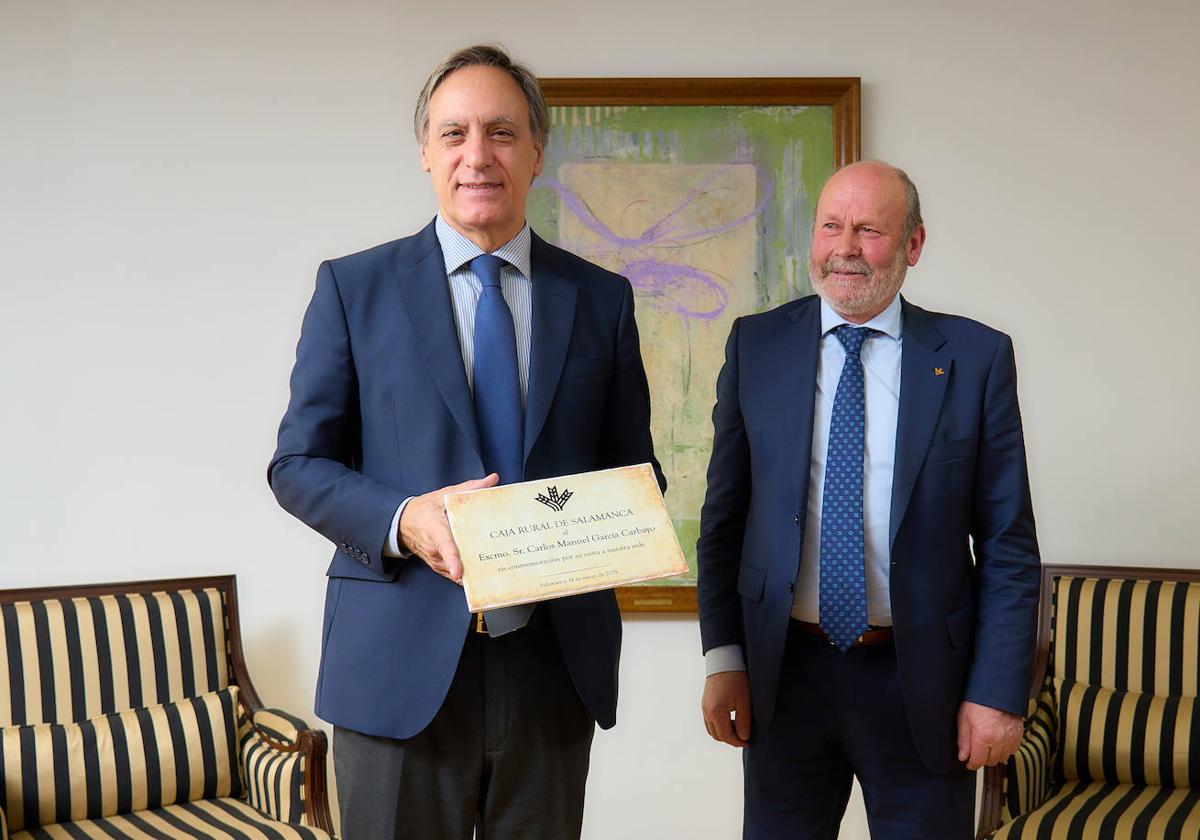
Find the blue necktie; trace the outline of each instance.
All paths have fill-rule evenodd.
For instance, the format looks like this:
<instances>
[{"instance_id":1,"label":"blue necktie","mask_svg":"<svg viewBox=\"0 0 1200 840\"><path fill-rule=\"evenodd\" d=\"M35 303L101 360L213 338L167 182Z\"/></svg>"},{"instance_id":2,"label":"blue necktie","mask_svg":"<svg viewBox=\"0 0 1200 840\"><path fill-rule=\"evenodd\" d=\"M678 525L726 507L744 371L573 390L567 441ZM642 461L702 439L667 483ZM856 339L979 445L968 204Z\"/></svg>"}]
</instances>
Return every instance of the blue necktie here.
<instances>
[{"instance_id":1,"label":"blue necktie","mask_svg":"<svg viewBox=\"0 0 1200 840\"><path fill-rule=\"evenodd\" d=\"M491 254L483 254L471 260L470 267L482 283L482 292L477 304L474 327L473 392L476 424L480 439L483 466L487 473L499 473L501 485L523 480L523 423L515 328L511 312L503 296L500 283L501 269L507 262ZM533 612L532 604L485 611L485 622L490 635L498 636L524 626Z\"/></svg>"},{"instance_id":2,"label":"blue necktie","mask_svg":"<svg viewBox=\"0 0 1200 840\"><path fill-rule=\"evenodd\" d=\"M868 629L864 568L863 486L865 421L864 372L860 354L863 343L875 330L842 325L832 330L847 353L836 391L830 424L821 518L820 551L820 624L829 639L842 651L850 649L860 635Z\"/></svg>"},{"instance_id":3,"label":"blue necktie","mask_svg":"<svg viewBox=\"0 0 1200 840\"><path fill-rule=\"evenodd\" d=\"M474 326L473 394L477 429L479 433L485 471L499 473L501 484L520 482L523 477L523 438L521 398L514 321L501 289L500 276L505 260L490 254L483 254L470 261L471 268L482 283L482 292L477 304Z\"/></svg>"}]
</instances>

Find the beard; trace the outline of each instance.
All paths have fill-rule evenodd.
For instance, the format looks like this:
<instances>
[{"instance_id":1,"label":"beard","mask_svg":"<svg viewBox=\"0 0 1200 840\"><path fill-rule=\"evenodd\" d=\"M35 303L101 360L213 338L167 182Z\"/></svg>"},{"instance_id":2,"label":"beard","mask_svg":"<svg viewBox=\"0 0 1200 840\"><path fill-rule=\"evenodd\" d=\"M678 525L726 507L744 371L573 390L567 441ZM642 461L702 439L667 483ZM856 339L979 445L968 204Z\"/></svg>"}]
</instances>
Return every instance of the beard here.
<instances>
[{"instance_id":1,"label":"beard","mask_svg":"<svg viewBox=\"0 0 1200 840\"><path fill-rule=\"evenodd\" d=\"M811 255L809 262L809 278L815 292L837 313L848 320L856 319L861 323L877 315L889 305L901 288L907 272L907 255L904 249L898 249L891 265L885 268L873 269L863 258L847 259L831 258L820 265L816 264ZM850 272L858 277L847 279L830 277L835 272Z\"/></svg>"}]
</instances>

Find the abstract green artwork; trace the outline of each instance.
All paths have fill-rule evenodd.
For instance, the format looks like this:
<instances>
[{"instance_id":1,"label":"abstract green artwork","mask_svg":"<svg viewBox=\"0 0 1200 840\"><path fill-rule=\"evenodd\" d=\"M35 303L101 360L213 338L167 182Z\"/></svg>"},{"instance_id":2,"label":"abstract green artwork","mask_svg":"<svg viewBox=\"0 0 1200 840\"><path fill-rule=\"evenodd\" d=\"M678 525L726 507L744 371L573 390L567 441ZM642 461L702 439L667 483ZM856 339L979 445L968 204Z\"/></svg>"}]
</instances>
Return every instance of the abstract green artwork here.
<instances>
[{"instance_id":1,"label":"abstract green artwork","mask_svg":"<svg viewBox=\"0 0 1200 840\"><path fill-rule=\"evenodd\" d=\"M811 239L812 213L822 183L837 166L857 158L857 80L543 80L551 104L550 138L542 174L535 182L527 210L533 230L546 239L629 278L636 296L638 327L652 395L654 445L669 482L666 502L689 563L689 575L620 592L623 609L668 611L695 609L695 546L712 442L711 409L715 398L715 381L724 357L724 346L735 317L769 309L808 292L807 257ZM804 95L815 83L853 83L853 102L845 91L822 101ZM790 102L748 103L757 82L775 91L774 99L792 99ZM731 88L742 95L731 105L711 100L729 98L728 90L708 93L705 88ZM779 86L791 82L792 96L779 96ZM853 143L838 134L853 123ZM853 106L853 121L843 112Z\"/></svg>"}]
</instances>

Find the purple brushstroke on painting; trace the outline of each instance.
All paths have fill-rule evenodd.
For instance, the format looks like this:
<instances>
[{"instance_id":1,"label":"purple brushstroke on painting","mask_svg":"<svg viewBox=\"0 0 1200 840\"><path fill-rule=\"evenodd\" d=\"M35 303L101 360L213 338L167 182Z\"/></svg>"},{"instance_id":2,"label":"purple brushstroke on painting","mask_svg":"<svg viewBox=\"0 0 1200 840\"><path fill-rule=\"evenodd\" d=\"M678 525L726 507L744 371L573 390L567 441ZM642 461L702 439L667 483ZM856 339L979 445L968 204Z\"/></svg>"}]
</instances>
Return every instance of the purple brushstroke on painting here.
<instances>
[{"instance_id":1,"label":"purple brushstroke on painting","mask_svg":"<svg viewBox=\"0 0 1200 840\"><path fill-rule=\"evenodd\" d=\"M771 200L773 193L773 186L770 180L760 168L755 165L756 180L760 186L759 199L752 211L729 222L717 226L694 231L682 231L676 234L676 228L664 228L665 223L675 218L692 203L704 195L709 185L732 166L728 166L715 172L686 194L681 204L637 237L624 237L617 234L597 218L578 196L553 177L541 176L535 181L534 188L547 188L557 193L566 207L580 219L586 227L609 242L626 247L635 247L668 243L680 243L686 240L706 238L737 228L759 215Z\"/></svg>"},{"instance_id":2,"label":"purple brushstroke on painting","mask_svg":"<svg viewBox=\"0 0 1200 840\"><path fill-rule=\"evenodd\" d=\"M658 299L659 304L685 317L711 321L723 313L728 301L728 292L710 275L691 266L664 262L651 258L628 262L622 270L636 289Z\"/></svg>"},{"instance_id":3,"label":"purple brushstroke on painting","mask_svg":"<svg viewBox=\"0 0 1200 840\"><path fill-rule=\"evenodd\" d=\"M689 231L676 221L687 207L705 195L713 182L736 164L730 164L715 171L688 192L678 206L637 237L621 237L597 218L580 197L555 178L542 175L533 186L553 190L583 225L605 241L621 248L638 249L653 245L682 244L686 241L704 239L738 228L756 218L770 202L773 194L773 184L760 167L754 166L759 199L752 211L724 224L698 230ZM712 321L725 310L728 300L728 291L709 274L689 265L661 261L650 257L625 262L621 270L635 288L650 297L659 305L685 317Z\"/></svg>"}]
</instances>

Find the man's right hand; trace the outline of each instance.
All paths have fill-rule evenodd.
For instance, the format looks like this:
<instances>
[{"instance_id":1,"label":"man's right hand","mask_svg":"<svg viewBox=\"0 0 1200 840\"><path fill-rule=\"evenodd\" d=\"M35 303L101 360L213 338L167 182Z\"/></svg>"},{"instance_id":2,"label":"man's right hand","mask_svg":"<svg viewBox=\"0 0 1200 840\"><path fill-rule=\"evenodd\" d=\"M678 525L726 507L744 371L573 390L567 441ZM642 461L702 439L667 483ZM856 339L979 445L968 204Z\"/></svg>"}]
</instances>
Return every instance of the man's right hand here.
<instances>
[{"instance_id":1,"label":"man's right hand","mask_svg":"<svg viewBox=\"0 0 1200 840\"><path fill-rule=\"evenodd\" d=\"M729 671L710 675L706 679L701 702L701 708L706 729L713 739L738 747L745 747L751 735L751 702L748 676L745 671ZM731 711L734 716L731 720Z\"/></svg>"},{"instance_id":2,"label":"man's right hand","mask_svg":"<svg viewBox=\"0 0 1200 840\"><path fill-rule=\"evenodd\" d=\"M492 487L499 482L499 474L493 473L482 479L471 480L455 485L442 488L410 499L402 512L399 524L399 539L401 545L421 558L433 571L454 582L461 584L462 574L462 563L449 526L445 511L445 498L446 494Z\"/></svg>"}]
</instances>

